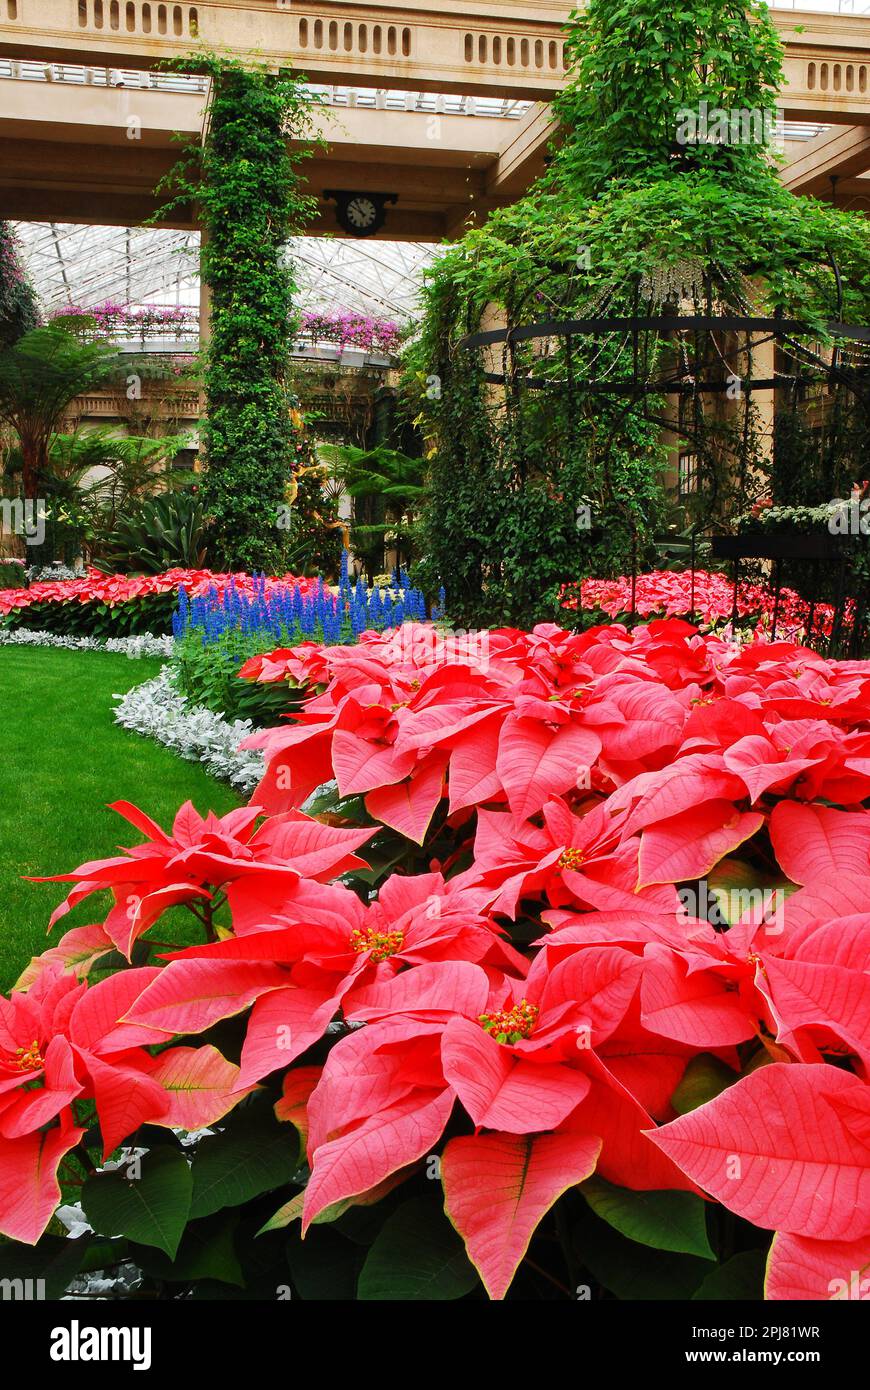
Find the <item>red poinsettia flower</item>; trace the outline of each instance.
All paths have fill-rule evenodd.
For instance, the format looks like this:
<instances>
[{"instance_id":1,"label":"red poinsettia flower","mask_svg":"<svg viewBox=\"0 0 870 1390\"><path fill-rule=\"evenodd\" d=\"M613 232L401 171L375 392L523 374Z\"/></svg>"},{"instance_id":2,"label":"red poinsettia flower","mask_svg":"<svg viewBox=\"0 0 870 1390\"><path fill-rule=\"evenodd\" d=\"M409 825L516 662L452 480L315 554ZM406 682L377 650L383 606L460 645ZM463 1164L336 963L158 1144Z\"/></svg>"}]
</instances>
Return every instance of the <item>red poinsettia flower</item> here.
<instances>
[{"instance_id":1,"label":"red poinsettia flower","mask_svg":"<svg viewBox=\"0 0 870 1390\"><path fill-rule=\"evenodd\" d=\"M219 818L211 812L203 819L189 801L177 812L171 836L141 810L125 802L116 802L111 807L150 838L115 858L87 863L68 874L48 876L36 881L68 881L77 885L51 916L50 926L75 905L97 891L110 889L116 902L104 923L104 930L118 950L129 957L134 942L168 907L180 902L211 901L216 890L244 878L255 880L254 887L297 882L303 875L319 881L366 865L352 852L372 837L372 829L345 829L326 825L296 812L273 818L255 830L262 811L257 805L234 810Z\"/></svg>"},{"instance_id":2,"label":"red poinsettia flower","mask_svg":"<svg viewBox=\"0 0 870 1390\"><path fill-rule=\"evenodd\" d=\"M341 1008L349 1016L357 991L374 981L388 979L421 963L448 960L467 960L524 974L528 963L504 940L502 931L485 912L486 895L479 890L453 886L434 873L412 877L394 875L382 885L377 901L366 906L349 889L309 885L307 892L288 899L283 925L170 954L170 964L136 1002L127 1017L129 1022L143 1022L168 1034L193 1033L254 1003L243 1048L241 1085L248 1084L289 1063L320 1039Z\"/></svg>"},{"instance_id":3,"label":"red poinsettia flower","mask_svg":"<svg viewBox=\"0 0 870 1390\"><path fill-rule=\"evenodd\" d=\"M144 1122L193 1127L215 1121L242 1097L237 1069L213 1049L204 1049L193 1068L186 1048L171 1049L157 1058L145 1050L148 1044L166 1041L161 1032L145 1027L121 1024L122 1015L160 971L155 968L122 971L91 987L55 966L44 969L31 989L0 1000L0 1233L33 1244L42 1234L61 1196L56 1172L63 1157L78 1144L85 1131L75 1124L73 1101L94 1101L106 1157ZM185 1097L183 1082L196 1076L196 1098Z\"/></svg>"}]
</instances>

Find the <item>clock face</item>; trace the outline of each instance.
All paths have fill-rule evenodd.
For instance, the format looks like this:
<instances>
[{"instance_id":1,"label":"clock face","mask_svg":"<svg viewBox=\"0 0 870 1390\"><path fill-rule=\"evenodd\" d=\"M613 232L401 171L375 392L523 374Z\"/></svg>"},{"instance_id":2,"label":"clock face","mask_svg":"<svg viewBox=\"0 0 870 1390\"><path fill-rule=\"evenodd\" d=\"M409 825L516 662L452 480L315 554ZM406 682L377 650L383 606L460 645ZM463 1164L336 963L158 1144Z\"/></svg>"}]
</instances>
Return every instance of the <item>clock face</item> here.
<instances>
[{"instance_id":1,"label":"clock face","mask_svg":"<svg viewBox=\"0 0 870 1390\"><path fill-rule=\"evenodd\" d=\"M378 212L376 204L368 197L357 195L348 202L346 212L347 220L353 228L363 232L372 229L376 223Z\"/></svg>"}]
</instances>

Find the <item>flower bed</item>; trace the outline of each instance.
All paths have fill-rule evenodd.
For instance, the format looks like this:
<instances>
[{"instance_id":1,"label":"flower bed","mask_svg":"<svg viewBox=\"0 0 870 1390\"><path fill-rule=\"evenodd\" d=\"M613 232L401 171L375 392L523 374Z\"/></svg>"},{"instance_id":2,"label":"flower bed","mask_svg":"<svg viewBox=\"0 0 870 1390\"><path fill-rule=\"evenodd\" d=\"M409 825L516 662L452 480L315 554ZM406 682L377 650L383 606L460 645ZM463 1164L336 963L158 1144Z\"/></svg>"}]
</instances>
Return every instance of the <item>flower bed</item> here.
<instances>
[{"instance_id":1,"label":"flower bed","mask_svg":"<svg viewBox=\"0 0 870 1390\"><path fill-rule=\"evenodd\" d=\"M135 576L106 574L90 568L81 579L39 582L25 588L0 590L0 621L9 626L20 624L25 613L27 626L69 634L118 635L146 631L168 632L181 589L194 598L213 594L217 598L231 587L239 595L296 591L305 597L316 588L318 581L289 575L280 578L216 573L207 570L173 569L158 575Z\"/></svg>"},{"instance_id":2,"label":"flower bed","mask_svg":"<svg viewBox=\"0 0 870 1390\"><path fill-rule=\"evenodd\" d=\"M236 719L231 722L207 707L195 705L181 694L173 682L170 667L164 666L156 677L134 688L121 697L115 711L115 721L121 726L170 748L185 760L200 762L211 775L226 781L242 793L249 794L261 779L263 771L263 756L255 751L240 750L240 744L252 730L251 721Z\"/></svg>"},{"instance_id":3,"label":"flower bed","mask_svg":"<svg viewBox=\"0 0 870 1390\"><path fill-rule=\"evenodd\" d=\"M870 1056L870 813L870 665L829 660L785 642L734 645L673 620L569 634L553 626L480 634L474 644L415 624L347 646L282 649L249 663L248 677L269 685L289 679L315 690L291 723L250 737L268 765L250 806L219 819L182 807L170 832L125 802L115 808L143 835L143 844L62 876L72 889L51 920L102 888L114 902L31 964L3 1015L0 1081L0 1231L17 1241L38 1242L60 1198L57 1171L63 1162L96 1236L117 1238L117 1255L184 1289L204 1277L201 1253L225 1220L235 1282L266 1289L288 1281L303 1299L323 1261L348 1297L466 1296L540 1296L555 1283L572 1299L577 1278L625 1297L652 1246L657 1297L745 1296L747 1269L767 1268L767 1298L844 1298L870 1257L870 1095L866 1070ZM99 1129L104 1156L123 1143L144 1147L135 1212L118 1173L93 1171ZM201 940L170 947L163 914L187 904ZM183 1155L164 1131L213 1129ZM92 966L127 962L97 985L85 983Z\"/></svg>"},{"instance_id":4,"label":"flower bed","mask_svg":"<svg viewBox=\"0 0 870 1390\"><path fill-rule=\"evenodd\" d=\"M302 316L301 333L316 343L320 341L335 343L343 349L348 346L358 347L370 352L381 352L387 355L395 355L400 348L403 336L401 327L394 321L350 311L305 311Z\"/></svg>"},{"instance_id":5,"label":"flower bed","mask_svg":"<svg viewBox=\"0 0 870 1390\"><path fill-rule=\"evenodd\" d=\"M277 642L287 647L304 640L347 644L355 642L361 633L400 626L408 619L427 619L427 604L422 592L413 588L406 574L401 587L368 587L360 580L350 583L345 552L338 585L331 588L318 579L307 591L298 585L268 585L261 578L251 591L231 582L220 589L212 587L190 601L182 587L172 625L176 641L172 671L180 692L191 701L219 713L253 720L257 724L280 722L287 710L287 693L236 678L246 660L268 651Z\"/></svg>"},{"instance_id":6,"label":"flower bed","mask_svg":"<svg viewBox=\"0 0 870 1390\"><path fill-rule=\"evenodd\" d=\"M684 617L710 626L731 622L734 604L733 581L724 574L696 569L693 582L691 571L655 571L637 576L634 608L638 616ZM579 600L575 590L566 589L562 602L564 609L596 611L615 618L629 614L632 608L632 578L624 576L614 580L585 579L581 582ZM773 591L765 585L742 582L737 585L737 618L763 631L770 628L775 602ZM798 641L806 635L811 606L791 589L784 586L781 590L777 619L777 635ZM834 611L829 604L816 604L813 619L813 634L829 635Z\"/></svg>"}]
</instances>

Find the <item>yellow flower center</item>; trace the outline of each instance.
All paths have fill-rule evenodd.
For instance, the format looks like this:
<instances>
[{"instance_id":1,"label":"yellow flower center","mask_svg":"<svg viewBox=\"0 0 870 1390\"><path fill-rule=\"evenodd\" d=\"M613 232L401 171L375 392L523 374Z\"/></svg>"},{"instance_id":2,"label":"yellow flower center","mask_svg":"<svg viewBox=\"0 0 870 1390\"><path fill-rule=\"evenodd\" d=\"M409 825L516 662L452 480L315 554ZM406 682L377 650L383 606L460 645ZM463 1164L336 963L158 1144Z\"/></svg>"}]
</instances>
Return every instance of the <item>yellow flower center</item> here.
<instances>
[{"instance_id":1,"label":"yellow flower center","mask_svg":"<svg viewBox=\"0 0 870 1390\"><path fill-rule=\"evenodd\" d=\"M38 1041L34 1040L29 1048L18 1048L16 1052L16 1066L23 1071L34 1071L42 1069L44 1065L44 1059L40 1053Z\"/></svg>"},{"instance_id":2,"label":"yellow flower center","mask_svg":"<svg viewBox=\"0 0 870 1390\"><path fill-rule=\"evenodd\" d=\"M579 848L571 847L564 850L558 862L558 867L562 869L575 870L579 869L585 861L585 857L583 853Z\"/></svg>"},{"instance_id":3,"label":"yellow flower center","mask_svg":"<svg viewBox=\"0 0 870 1390\"><path fill-rule=\"evenodd\" d=\"M525 1038L529 1037L533 1030L539 1014L539 1008L523 999L510 1009L491 1014L479 1015L479 1021L484 1030L490 1034L499 1044L514 1044Z\"/></svg>"},{"instance_id":4,"label":"yellow flower center","mask_svg":"<svg viewBox=\"0 0 870 1390\"><path fill-rule=\"evenodd\" d=\"M364 931L355 928L350 935L350 944L353 950L360 954L371 951L371 959L376 962L382 961L395 954L402 949L404 942L404 933L400 930L384 932L371 928Z\"/></svg>"}]
</instances>

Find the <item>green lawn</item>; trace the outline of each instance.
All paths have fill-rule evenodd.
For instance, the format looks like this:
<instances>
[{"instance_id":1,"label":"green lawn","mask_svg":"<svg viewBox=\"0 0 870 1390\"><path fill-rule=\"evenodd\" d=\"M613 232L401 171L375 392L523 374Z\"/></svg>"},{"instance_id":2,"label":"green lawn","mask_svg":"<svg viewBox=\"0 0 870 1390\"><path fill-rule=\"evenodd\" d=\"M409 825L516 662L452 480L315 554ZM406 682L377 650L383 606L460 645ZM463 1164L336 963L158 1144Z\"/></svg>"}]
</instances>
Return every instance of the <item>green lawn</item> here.
<instances>
[{"instance_id":1,"label":"green lawn","mask_svg":"<svg viewBox=\"0 0 870 1390\"><path fill-rule=\"evenodd\" d=\"M190 798L201 812L211 808L222 814L241 802L232 789L209 776L199 765L183 761L168 750L113 723L113 696L157 674L159 659L132 660L112 653L0 647L0 706L6 756L0 758L0 991L10 986L33 955L45 949L47 918L66 892L64 884L29 884L20 876L65 872L84 861L114 855L119 845L139 843L141 835L107 808L107 803L124 798L144 808L162 824L170 823L177 807ZM51 933L55 942L66 927L102 919L98 898L82 904Z\"/></svg>"}]
</instances>

